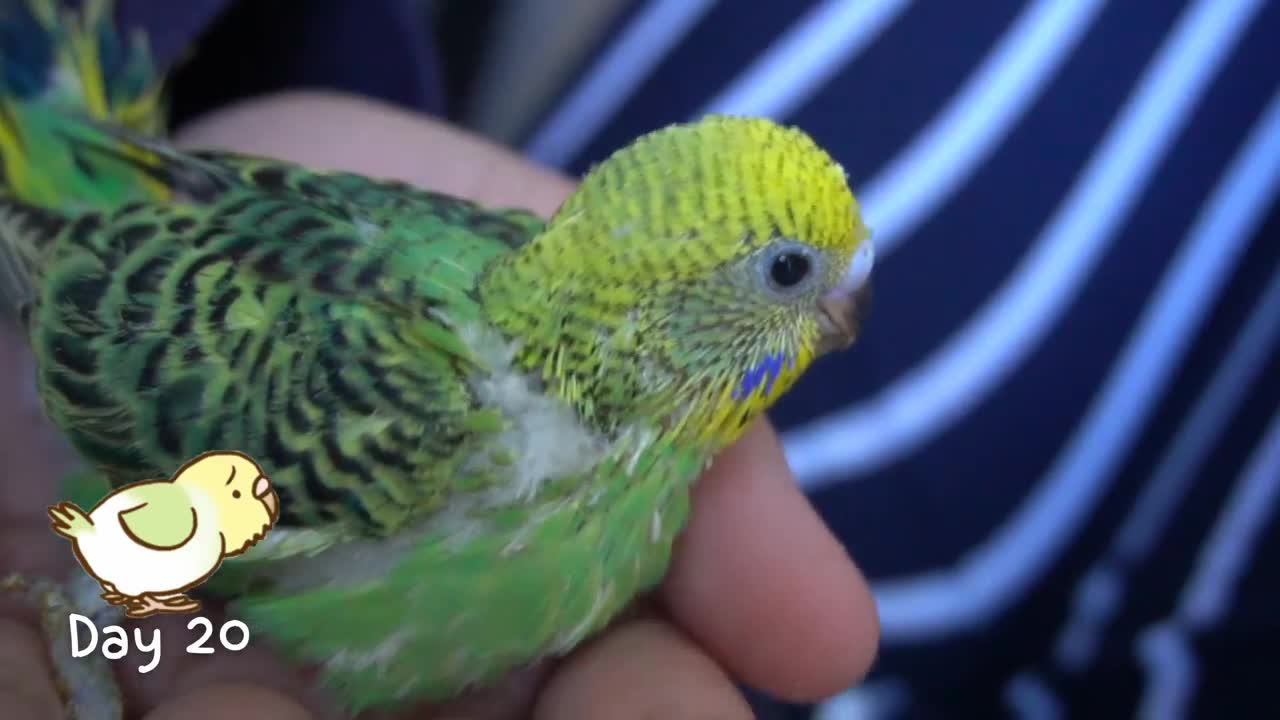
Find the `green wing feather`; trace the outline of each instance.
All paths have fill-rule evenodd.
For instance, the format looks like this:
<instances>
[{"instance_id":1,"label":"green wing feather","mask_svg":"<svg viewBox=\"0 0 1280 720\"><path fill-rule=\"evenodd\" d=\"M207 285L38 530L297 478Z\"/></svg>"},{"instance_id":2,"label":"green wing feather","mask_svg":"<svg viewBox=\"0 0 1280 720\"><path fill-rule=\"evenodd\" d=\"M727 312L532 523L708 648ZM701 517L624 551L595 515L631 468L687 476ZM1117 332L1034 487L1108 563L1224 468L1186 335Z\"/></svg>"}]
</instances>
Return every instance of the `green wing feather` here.
<instances>
[{"instance_id":1,"label":"green wing feather","mask_svg":"<svg viewBox=\"0 0 1280 720\"><path fill-rule=\"evenodd\" d=\"M135 198L165 198L167 189L133 165L110 162L83 153L84 146L71 140L87 122L107 122L132 132L157 134L163 130L162 77L153 64L146 39L137 32L127 36L115 30L112 1L86 0L78 11L69 11L60 0L0 0L0 171L4 192L31 206L68 211L113 207ZM6 253L0 253L0 294L12 305L28 300L34 289L21 264Z\"/></svg>"},{"instance_id":2,"label":"green wing feather","mask_svg":"<svg viewBox=\"0 0 1280 720\"><path fill-rule=\"evenodd\" d=\"M110 477L113 486L165 475L199 452L224 448L247 452L267 468L281 497L282 526L326 526L341 534L386 534L444 505L452 482L468 482L459 465L495 422L472 395L465 378L482 367L458 340L453 325L482 321L473 286L484 265L528 237L528 227L460 200L347 174L316 174L282 163L216 153L190 155L81 128L87 153L113 154L119 162L140 163L174 189L175 201L135 201L113 211L64 216L0 199L7 246L41 290L21 311L38 364L40 389L49 414L85 457Z\"/></svg>"}]
</instances>

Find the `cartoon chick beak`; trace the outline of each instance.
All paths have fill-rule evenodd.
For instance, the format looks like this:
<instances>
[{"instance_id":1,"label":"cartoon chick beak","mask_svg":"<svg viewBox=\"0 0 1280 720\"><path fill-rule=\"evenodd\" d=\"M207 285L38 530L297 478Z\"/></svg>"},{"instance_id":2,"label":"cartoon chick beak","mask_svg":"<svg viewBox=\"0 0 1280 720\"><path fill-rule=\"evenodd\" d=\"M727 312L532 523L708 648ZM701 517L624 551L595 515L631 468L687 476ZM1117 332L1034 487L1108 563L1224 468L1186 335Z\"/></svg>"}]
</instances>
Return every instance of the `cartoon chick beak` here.
<instances>
[{"instance_id":1,"label":"cartoon chick beak","mask_svg":"<svg viewBox=\"0 0 1280 720\"><path fill-rule=\"evenodd\" d=\"M256 481L253 487L253 493L255 497L262 501L268 510L272 524L278 518L279 506L278 497L272 488L268 479L264 476L259 476Z\"/></svg>"}]
</instances>

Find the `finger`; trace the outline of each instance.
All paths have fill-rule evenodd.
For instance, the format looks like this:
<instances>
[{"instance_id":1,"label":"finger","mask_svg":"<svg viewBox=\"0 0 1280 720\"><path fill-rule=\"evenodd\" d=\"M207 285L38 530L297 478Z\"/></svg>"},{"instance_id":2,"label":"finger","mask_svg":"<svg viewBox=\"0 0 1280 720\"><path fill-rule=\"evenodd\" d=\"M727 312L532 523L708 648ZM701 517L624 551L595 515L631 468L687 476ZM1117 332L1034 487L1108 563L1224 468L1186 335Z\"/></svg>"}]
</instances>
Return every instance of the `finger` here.
<instances>
[{"instance_id":1,"label":"finger","mask_svg":"<svg viewBox=\"0 0 1280 720\"><path fill-rule=\"evenodd\" d=\"M145 715L145 720L312 720L315 716L294 699L278 691L248 683L217 683L199 687L163 704Z\"/></svg>"},{"instance_id":2,"label":"finger","mask_svg":"<svg viewBox=\"0 0 1280 720\"><path fill-rule=\"evenodd\" d=\"M52 680L52 673L42 637L30 627L9 618L0 617L0 708L4 708L4 717L19 720L56 720L62 717L61 703Z\"/></svg>"},{"instance_id":3,"label":"finger","mask_svg":"<svg viewBox=\"0 0 1280 720\"><path fill-rule=\"evenodd\" d=\"M213 654L191 654L186 648L205 634L203 627L187 628L195 616L183 615L154 617L132 623L133 627L141 629L146 642L150 643L153 631L161 632L162 660L146 674L135 671L147 658L131 658L122 669L123 680L131 706L155 712L179 705L194 693L204 693L209 688L239 688L230 694L217 692L201 696L210 713L217 709L215 704L239 697L248 687L288 699L318 718L346 717L338 711L336 699L317 684L315 669L293 667L281 661L273 652L265 636L254 636L244 650L233 652L218 647L217 632L226 618L221 609L207 605L197 614L210 620L215 634L202 645L214 649ZM536 669L514 675L496 687L468 694L440 708L426 707L394 713L394 718L414 718L461 717L470 720L501 720L523 717L537 689L540 673Z\"/></svg>"},{"instance_id":4,"label":"finger","mask_svg":"<svg viewBox=\"0 0 1280 720\"><path fill-rule=\"evenodd\" d=\"M594 718L601 720L649 718L714 718L728 720L753 717L750 708L724 671L689 638L668 622L649 619L630 621L617 626L573 655L561 665L542 693L534 713L535 719Z\"/></svg>"},{"instance_id":5,"label":"finger","mask_svg":"<svg viewBox=\"0 0 1280 720\"><path fill-rule=\"evenodd\" d=\"M516 671L497 683L474 691L469 691L444 703L423 707L405 714L406 718L418 720L515 720L528 717L528 711L546 678L550 669L545 662L526 669Z\"/></svg>"},{"instance_id":6,"label":"finger","mask_svg":"<svg viewBox=\"0 0 1280 720\"><path fill-rule=\"evenodd\" d=\"M662 596L673 617L737 678L783 699L795 701L815 700L835 693L860 680L872 663L878 639L878 627L872 595L857 568L796 486L772 428L763 421L752 428L734 448L722 454L694 490L692 519L681 537Z\"/></svg>"},{"instance_id":7,"label":"finger","mask_svg":"<svg viewBox=\"0 0 1280 720\"><path fill-rule=\"evenodd\" d=\"M137 670L151 658L136 650L123 663L120 673L130 704L143 710L158 709L192 693L214 686L241 686L251 683L259 688L294 698L304 706L318 712L326 705L316 692L308 674L287 666L276 658L264 638L251 636L247 647L239 651L231 651L219 645L219 631L225 619L221 609L207 603L196 615L157 616L129 623L136 630L140 630L145 641L151 644L154 632L160 632L161 659L150 672L142 673ZM203 643L199 642L208 631L195 617L208 618L213 632ZM198 648L213 649L212 653L203 653L192 649L193 643Z\"/></svg>"},{"instance_id":8,"label":"finger","mask_svg":"<svg viewBox=\"0 0 1280 720\"><path fill-rule=\"evenodd\" d=\"M561 175L536 167L508 149L429 118L364 98L308 91L283 93L222 108L183 127L175 138L179 146L221 148L289 160L320 169L340 169L401 180L487 205L524 207L549 216L571 191L572 183Z\"/></svg>"}]
</instances>

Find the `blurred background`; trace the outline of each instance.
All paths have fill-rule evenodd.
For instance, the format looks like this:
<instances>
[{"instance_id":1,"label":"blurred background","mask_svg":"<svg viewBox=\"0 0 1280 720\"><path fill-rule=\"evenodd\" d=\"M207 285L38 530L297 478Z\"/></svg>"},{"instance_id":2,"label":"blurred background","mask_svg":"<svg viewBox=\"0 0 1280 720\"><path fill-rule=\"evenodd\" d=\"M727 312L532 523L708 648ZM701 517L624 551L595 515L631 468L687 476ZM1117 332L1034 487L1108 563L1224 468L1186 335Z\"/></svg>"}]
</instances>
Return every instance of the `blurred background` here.
<instances>
[{"instance_id":1,"label":"blurred background","mask_svg":"<svg viewBox=\"0 0 1280 720\"><path fill-rule=\"evenodd\" d=\"M815 707L796 707L753 696L761 718L852 718L1276 717L1280 624L1276 566L1280 558L1280 222L1275 195L1280 177L1280 3L1257 0L986 0L977 3L895 0L509 0L505 1L313 0L304 5L283 0L126 1L169 53L201 37L174 83L176 121L247 95L305 85L357 92L449 119L517 149L536 161L577 175L643 131L713 112L770 116L809 131L851 174L879 251L876 307L857 349L818 365L773 413L800 481L874 583L883 625L883 652L868 683Z\"/></svg>"}]
</instances>

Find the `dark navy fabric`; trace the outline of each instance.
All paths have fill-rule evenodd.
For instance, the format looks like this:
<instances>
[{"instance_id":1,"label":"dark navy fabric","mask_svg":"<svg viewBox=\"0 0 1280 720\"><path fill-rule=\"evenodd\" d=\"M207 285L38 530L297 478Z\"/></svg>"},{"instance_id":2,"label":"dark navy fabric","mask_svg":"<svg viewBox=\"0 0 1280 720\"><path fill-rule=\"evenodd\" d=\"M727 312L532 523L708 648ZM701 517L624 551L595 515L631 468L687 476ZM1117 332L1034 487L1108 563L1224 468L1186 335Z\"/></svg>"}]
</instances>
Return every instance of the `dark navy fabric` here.
<instances>
[{"instance_id":1,"label":"dark navy fabric","mask_svg":"<svg viewBox=\"0 0 1280 720\"><path fill-rule=\"evenodd\" d=\"M379 0L365 3L346 0L308 0L304 8L291 0L255 0L249 3L232 0L120 0L117 17L123 26L138 27L149 34L156 60L163 67L177 67L172 83L171 104L174 125L235 100L286 89L313 88L357 93L434 115L443 115L445 108L439 67L424 4L415 0Z\"/></svg>"},{"instance_id":2,"label":"dark navy fabric","mask_svg":"<svg viewBox=\"0 0 1280 720\"><path fill-rule=\"evenodd\" d=\"M642 132L713 110L770 115L811 132L850 172L880 250L873 315L855 350L820 362L773 413L801 482L874 583L883 622L883 650L869 682L815 708L760 702L761 716L845 718L1275 717L1280 711L1273 684L1280 673L1280 522L1280 203L1280 64L1275 60L1280 4L1253 0L1118 2L1040 0L957 3L868 0L751 1L635 0L526 139L530 156L578 173ZM263 38L253 67L277 53L275 87L325 83L441 113L429 36L374 32L409 16L360 24L366 13L398 4L332 1L282 33L247 16L219 31ZM210 50L206 82L223 70L222 91L186 79L178 88L210 105L253 90ZM350 55L377 37L381 62L349 63Z\"/></svg>"}]
</instances>

